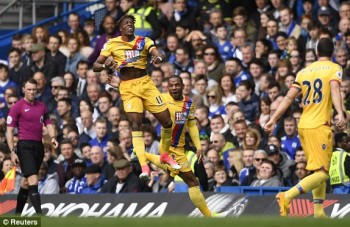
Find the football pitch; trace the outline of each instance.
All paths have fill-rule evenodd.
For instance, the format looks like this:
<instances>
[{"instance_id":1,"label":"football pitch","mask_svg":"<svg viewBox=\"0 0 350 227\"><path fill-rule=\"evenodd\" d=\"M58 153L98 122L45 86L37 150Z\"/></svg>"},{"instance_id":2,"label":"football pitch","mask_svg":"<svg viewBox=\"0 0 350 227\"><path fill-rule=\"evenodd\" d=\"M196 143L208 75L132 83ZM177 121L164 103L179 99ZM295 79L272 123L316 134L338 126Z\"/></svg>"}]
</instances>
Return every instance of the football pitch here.
<instances>
[{"instance_id":1,"label":"football pitch","mask_svg":"<svg viewBox=\"0 0 350 227\"><path fill-rule=\"evenodd\" d=\"M329 227L333 226L340 227L350 227L350 219L346 218L342 219L315 219L310 217L306 218L285 218L261 216L249 216L234 218L190 218L182 216L166 216L168 217L154 218L81 218L75 217L55 218L43 217L41 220L41 227L66 227L70 226L85 227L105 227L109 226L128 227L207 227L221 227L225 226L236 227L282 227Z\"/></svg>"}]
</instances>

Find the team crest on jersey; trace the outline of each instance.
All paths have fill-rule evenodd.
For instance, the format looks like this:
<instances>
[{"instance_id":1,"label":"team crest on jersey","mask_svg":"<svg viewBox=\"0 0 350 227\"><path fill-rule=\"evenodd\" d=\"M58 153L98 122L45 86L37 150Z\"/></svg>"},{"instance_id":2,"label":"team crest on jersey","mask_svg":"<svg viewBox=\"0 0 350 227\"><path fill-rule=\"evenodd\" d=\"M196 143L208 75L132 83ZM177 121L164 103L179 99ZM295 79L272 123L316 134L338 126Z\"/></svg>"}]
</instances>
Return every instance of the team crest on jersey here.
<instances>
[{"instance_id":1,"label":"team crest on jersey","mask_svg":"<svg viewBox=\"0 0 350 227\"><path fill-rule=\"evenodd\" d=\"M322 149L325 150L326 148L326 144L322 144Z\"/></svg>"},{"instance_id":2,"label":"team crest on jersey","mask_svg":"<svg viewBox=\"0 0 350 227\"><path fill-rule=\"evenodd\" d=\"M186 120L187 114L186 112L175 112L175 124L185 124Z\"/></svg>"},{"instance_id":3,"label":"team crest on jersey","mask_svg":"<svg viewBox=\"0 0 350 227\"><path fill-rule=\"evenodd\" d=\"M338 78L340 78L341 80L342 76L342 73L340 71L336 71L338 72L336 73Z\"/></svg>"},{"instance_id":4,"label":"team crest on jersey","mask_svg":"<svg viewBox=\"0 0 350 227\"><path fill-rule=\"evenodd\" d=\"M11 124L12 122L12 118L13 117L9 116L7 118L7 124Z\"/></svg>"}]
</instances>

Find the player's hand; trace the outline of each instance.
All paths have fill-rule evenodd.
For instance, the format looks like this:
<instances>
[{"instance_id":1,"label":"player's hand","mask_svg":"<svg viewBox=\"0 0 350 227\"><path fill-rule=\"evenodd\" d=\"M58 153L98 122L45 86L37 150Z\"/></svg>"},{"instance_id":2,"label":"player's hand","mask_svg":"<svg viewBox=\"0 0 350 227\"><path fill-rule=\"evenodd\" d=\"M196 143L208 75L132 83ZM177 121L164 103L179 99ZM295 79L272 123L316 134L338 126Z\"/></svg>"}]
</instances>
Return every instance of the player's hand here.
<instances>
[{"instance_id":1,"label":"player's hand","mask_svg":"<svg viewBox=\"0 0 350 227\"><path fill-rule=\"evenodd\" d=\"M163 60L164 59L160 56L153 56L150 62L151 64L155 63L153 64L158 64L162 62Z\"/></svg>"},{"instance_id":2,"label":"player's hand","mask_svg":"<svg viewBox=\"0 0 350 227\"><path fill-rule=\"evenodd\" d=\"M119 77L115 76L111 76L109 75L107 79L108 84L115 88L119 88L120 82L120 81Z\"/></svg>"},{"instance_id":3,"label":"player's hand","mask_svg":"<svg viewBox=\"0 0 350 227\"><path fill-rule=\"evenodd\" d=\"M19 164L19 160L17 154L15 152L11 152L11 161L15 164L13 165L18 165Z\"/></svg>"},{"instance_id":4,"label":"player's hand","mask_svg":"<svg viewBox=\"0 0 350 227\"><path fill-rule=\"evenodd\" d=\"M273 130L275 125L275 122L271 120L270 120L265 124L264 129L264 130L270 134Z\"/></svg>"},{"instance_id":5,"label":"player's hand","mask_svg":"<svg viewBox=\"0 0 350 227\"><path fill-rule=\"evenodd\" d=\"M108 57L105 62L104 64L106 64L104 65L111 69L115 69L116 65L114 62L114 61L113 57Z\"/></svg>"},{"instance_id":6,"label":"player's hand","mask_svg":"<svg viewBox=\"0 0 350 227\"><path fill-rule=\"evenodd\" d=\"M198 163L202 162L203 158L203 150L201 149L197 149L196 153L197 157L197 161Z\"/></svg>"},{"instance_id":7,"label":"player's hand","mask_svg":"<svg viewBox=\"0 0 350 227\"><path fill-rule=\"evenodd\" d=\"M346 116L343 115L345 114L338 114L338 118L336 122L335 122L337 127L342 130L345 128L346 124Z\"/></svg>"},{"instance_id":8,"label":"player's hand","mask_svg":"<svg viewBox=\"0 0 350 227\"><path fill-rule=\"evenodd\" d=\"M51 141L52 144L55 149L59 148L58 147L58 143L56 139L54 138L52 138Z\"/></svg>"}]
</instances>

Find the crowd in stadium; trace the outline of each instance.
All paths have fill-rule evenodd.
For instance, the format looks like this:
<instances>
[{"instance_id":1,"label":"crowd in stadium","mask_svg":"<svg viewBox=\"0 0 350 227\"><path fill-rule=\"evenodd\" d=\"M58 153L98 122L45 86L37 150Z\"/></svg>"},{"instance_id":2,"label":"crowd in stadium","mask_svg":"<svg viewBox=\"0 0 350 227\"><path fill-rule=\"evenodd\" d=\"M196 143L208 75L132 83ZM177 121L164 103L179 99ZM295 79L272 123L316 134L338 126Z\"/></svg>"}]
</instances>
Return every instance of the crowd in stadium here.
<instances>
[{"instance_id":1,"label":"crowd in stadium","mask_svg":"<svg viewBox=\"0 0 350 227\"><path fill-rule=\"evenodd\" d=\"M183 94L189 96L195 104L195 115L205 156L203 162L198 162L194 147L189 138L186 144L186 155L203 191L214 191L221 186L292 186L308 175L306 157L300 142L297 125L302 111L303 97L299 97L279 121L271 135L264 132L263 128L293 83L299 71L317 60L316 47L319 39L325 37L332 38L335 46L333 61L340 65L344 72L341 84L341 92L345 110L350 111L350 57L348 51L350 47L350 2L333 0L247 0L243 1L221 0L147 0L105 0L105 15L99 25L93 18L81 20L79 14L73 13L68 16L67 22L70 29L50 34L45 26L36 26L30 34L18 34L13 36L12 47L0 67L0 182L13 166L5 137L7 116L12 106L23 96L22 83L30 77L36 79L38 92L36 98L44 103L57 130L59 149L54 149L45 130L44 133L45 157L39 172L39 193L44 194L70 193L75 194L140 192L173 192L177 184L183 184L179 178L171 179L167 172L152 165L150 181L144 182L138 178L141 170L132 148L131 125L124 112L119 90L108 84L108 76L115 76L109 68L97 74L91 69L106 41L119 35L118 20L124 13L136 16L135 33L150 37L163 52L166 57L161 64L148 64L148 73L159 90L165 94L168 90L167 79L173 75L181 76L184 86ZM142 130L147 153L158 154L161 126L152 114L145 111ZM350 153L349 125L344 131L335 127L337 113L333 113L332 126L334 149L342 149ZM11 193L18 193L21 173L18 165L16 178L19 184ZM350 178L350 160L346 160L345 174ZM333 193L333 187L329 183L327 191Z\"/></svg>"}]
</instances>

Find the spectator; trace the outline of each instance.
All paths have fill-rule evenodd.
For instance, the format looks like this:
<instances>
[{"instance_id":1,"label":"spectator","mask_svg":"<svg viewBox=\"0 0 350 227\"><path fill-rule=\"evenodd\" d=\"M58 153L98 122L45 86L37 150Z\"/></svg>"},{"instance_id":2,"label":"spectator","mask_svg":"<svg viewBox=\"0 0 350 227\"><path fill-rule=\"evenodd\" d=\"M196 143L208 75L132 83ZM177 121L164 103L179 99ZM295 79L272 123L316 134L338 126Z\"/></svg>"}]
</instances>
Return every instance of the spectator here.
<instances>
[{"instance_id":1,"label":"spectator","mask_svg":"<svg viewBox=\"0 0 350 227\"><path fill-rule=\"evenodd\" d=\"M86 180L85 173L86 163L81 159L76 159L71 165L72 170L73 174L73 178L67 181L65 185L67 195L68 194L81 194L81 192L86 186Z\"/></svg>"},{"instance_id":2,"label":"spectator","mask_svg":"<svg viewBox=\"0 0 350 227\"><path fill-rule=\"evenodd\" d=\"M79 52L81 44L77 38L73 36L70 36L68 39L67 45L69 50L69 55L67 58L67 59L65 67L65 71L67 71L73 73L76 77L78 76L77 71L77 66L80 61L85 60L83 61L87 60L85 56L81 55Z\"/></svg>"},{"instance_id":3,"label":"spectator","mask_svg":"<svg viewBox=\"0 0 350 227\"><path fill-rule=\"evenodd\" d=\"M68 21L69 33L71 34L75 34L77 31L82 30L80 23L80 16L76 13L70 13L68 16Z\"/></svg>"},{"instance_id":4,"label":"spectator","mask_svg":"<svg viewBox=\"0 0 350 227\"><path fill-rule=\"evenodd\" d=\"M48 171L48 164L45 162L43 162L39 170L38 175L38 179L39 183L38 186L38 190L40 194L59 194L59 186L58 181L59 181L57 173L49 174Z\"/></svg>"},{"instance_id":5,"label":"spectator","mask_svg":"<svg viewBox=\"0 0 350 227\"><path fill-rule=\"evenodd\" d=\"M162 23L167 25L167 31L168 33L172 33L176 31L176 25L178 24L182 24L187 27L191 31L195 29L196 29L197 25L196 18L195 20L195 16L191 11L191 9L189 9L188 2L187 0L175 0L174 3L174 10L168 22L167 19L162 21Z\"/></svg>"},{"instance_id":6,"label":"spectator","mask_svg":"<svg viewBox=\"0 0 350 227\"><path fill-rule=\"evenodd\" d=\"M242 63L240 59L236 58L228 58L225 63L225 72L229 75L230 75L233 81L236 88L238 87L241 81L247 80L251 78L251 77L248 73L244 71Z\"/></svg>"},{"instance_id":7,"label":"spectator","mask_svg":"<svg viewBox=\"0 0 350 227\"><path fill-rule=\"evenodd\" d=\"M157 135L155 130L152 126L148 124L145 124L142 126L142 130L145 143L145 151L149 153L159 155L159 150L158 150L160 142L157 140Z\"/></svg>"},{"instance_id":8,"label":"spectator","mask_svg":"<svg viewBox=\"0 0 350 227\"><path fill-rule=\"evenodd\" d=\"M65 185L67 181L71 179L73 176L71 165L78 158L77 156L74 152L73 146L70 140L66 139L65 139L61 141L60 146L61 153L65 159L61 162L60 162L57 168L57 172L59 179L60 192L65 194L66 190Z\"/></svg>"},{"instance_id":9,"label":"spectator","mask_svg":"<svg viewBox=\"0 0 350 227\"><path fill-rule=\"evenodd\" d=\"M291 168L290 168L295 162L288 157L287 153L283 152L280 151L278 147L272 144L269 144L265 149L265 150L268 155L268 160L272 161L276 166L278 168L282 171L282 176L284 180L286 180L290 179L291 175Z\"/></svg>"},{"instance_id":10,"label":"spectator","mask_svg":"<svg viewBox=\"0 0 350 227\"><path fill-rule=\"evenodd\" d=\"M224 69L224 65L216 47L214 46L207 45L203 50L204 56L203 58L208 67L208 78L211 79L215 80L218 84L223 70Z\"/></svg>"},{"instance_id":11,"label":"spectator","mask_svg":"<svg viewBox=\"0 0 350 227\"><path fill-rule=\"evenodd\" d=\"M67 57L59 50L60 46L62 43L61 37L57 35L50 35L49 38L47 47L49 50L47 54L48 58L52 61L56 63L58 67L58 75L60 75L60 76L64 74L65 67L67 59Z\"/></svg>"},{"instance_id":12,"label":"spectator","mask_svg":"<svg viewBox=\"0 0 350 227\"><path fill-rule=\"evenodd\" d=\"M110 15L106 15L103 19L102 23L103 31L104 31L102 35L97 39L94 49L93 53L89 56L88 61L91 66L94 62L95 62L99 55L104 44L111 38L117 37L120 33L116 28L116 23L115 19L111 16Z\"/></svg>"},{"instance_id":13,"label":"spectator","mask_svg":"<svg viewBox=\"0 0 350 227\"><path fill-rule=\"evenodd\" d=\"M181 72L188 72L192 73L194 68L194 64L191 58L189 51L189 49L183 46L181 47L180 45L180 47L176 49L174 66L175 68L175 75L180 75Z\"/></svg>"},{"instance_id":14,"label":"spectator","mask_svg":"<svg viewBox=\"0 0 350 227\"><path fill-rule=\"evenodd\" d=\"M0 107L5 107L6 105L5 94L5 90L10 87L14 87L15 88L17 87L15 83L16 82L14 82L8 78L9 74L9 69L7 65L0 63Z\"/></svg>"},{"instance_id":15,"label":"spectator","mask_svg":"<svg viewBox=\"0 0 350 227\"><path fill-rule=\"evenodd\" d=\"M95 194L99 193L101 189L104 182L104 177L101 173L101 169L100 166L96 165L93 165L86 167L85 170L84 169L86 180L86 184L84 188L80 191L80 194Z\"/></svg>"},{"instance_id":16,"label":"spectator","mask_svg":"<svg viewBox=\"0 0 350 227\"><path fill-rule=\"evenodd\" d=\"M20 58L21 54L20 49L16 49L14 48L9 50L8 55L9 61L11 66L8 73L9 75L9 79L16 83L17 92L18 91L19 91L21 95L23 93L21 90L23 82L29 78L33 75L29 67L20 60Z\"/></svg>"},{"instance_id":17,"label":"spectator","mask_svg":"<svg viewBox=\"0 0 350 227\"><path fill-rule=\"evenodd\" d=\"M229 153L235 149L235 147L232 142L226 141L223 135L218 133L214 133L211 137L212 148L216 150L219 154L220 158L220 160L222 160L225 167L226 167L226 171L230 171L229 170L231 166L228 160L229 154Z\"/></svg>"},{"instance_id":18,"label":"spectator","mask_svg":"<svg viewBox=\"0 0 350 227\"><path fill-rule=\"evenodd\" d=\"M280 18L282 26L281 25L280 31L284 32L290 37L294 37L297 39L298 39L301 33L301 29L300 25L297 24L296 21L293 20L293 16L292 12L290 8L285 7L281 9L280 8L279 14L280 12Z\"/></svg>"},{"instance_id":19,"label":"spectator","mask_svg":"<svg viewBox=\"0 0 350 227\"><path fill-rule=\"evenodd\" d=\"M91 54L94 50L90 45L90 43L89 36L85 30L81 30L76 32L75 36L78 38L80 45L79 53L85 57L87 60Z\"/></svg>"},{"instance_id":20,"label":"spectator","mask_svg":"<svg viewBox=\"0 0 350 227\"><path fill-rule=\"evenodd\" d=\"M237 90L237 94L239 101L240 99L239 105L240 109L244 112L245 116L246 119L251 122L255 122L259 115L259 100L258 96L254 93L254 88L252 88L251 83L248 81L241 81L239 85Z\"/></svg>"},{"instance_id":21,"label":"spectator","mask_svg":"<svg viewBox=\"0 0 350 227\"><path fill-rule=\"evenodd\" d=\"M253 128L248 128L247 132L246 132L243 144L243 149L250 149L257 150L261 145L261 135L259 131L257 129Z\"/></svg>"},{"instance_id":22,"label":"spectator","mask_svg":"<svg viewBox=\"0 0 350 227\"><path fill-rule=\"evenodd\" d=\"M101 190L101 193L111 193L115 194L124 193L130 193L141 192L142 190L142 185L140 179L132 172L132 168L130 162L124 159L123 159L116 161L114 165L115 169L116 169L114 177L110 178L107 182L108 183L104 184Z\"/></svg>"},{"instance_id":23,"label":"spectator","mask_svg":"<svg viewBox=\"0 0 350 227\"><path fill-rule=\"evenodd\" d=\"M251 186L255 187L257 186L262 187L280 187L284 186L284 185L281 180L279 175L277 173L277 168L273 162L269 160L266 160L262 162L260 172L259 170L260 178L252 182Z\"/></svg>"},{"instance_id":24,"label":"spectator","mask_svg":"<svg viewBox=\"0 0 350 227\"><path fill-rule=\"evenodd\" d=\"M33 44L33 45L30 50L31 54L31 58L33 62L30 67L33 73L40 71L41 72L45 75L46 80L50 81L53 78L57 76L64 76L59 74L58 65L47 57L45 53L45 45L41 43L36 43L38 44Z\"/></svg>"},{"instance_id":25,"label":"spectator","mask_svg":"<svg viewBox=\"0 0 350 227\"><path fill-rule=\"evenodd\" d=\"M296 120L292 117L288 117L284 119L284 130L286 134L286 136L282 137L281 140L282 144L281 145L281 150L285 152L289 155L290 158L294 160L297 148L301 146L301 145L297 129L297 125Z\"/></svg>"},{"instance_id":26,"label":"spectator","mask_svg":"<svg viewBox=\"0 0 350 227\"><path fill-rule=\"evenodd\" d=\"M295 185L297 184L304 178L308 175L309 175L310 172L306 169L307 163L306 161L298 161L300 162L296 162L295 165L294 172L291 178L291 184L289 185Z\"/></svg>"},{"instance_id":27,"label":"spectator","mask_svg":"<svg viewBox=\"0 0 350 227\"><path fill-rule=\"evenodd\" d=\"M241 185L249 175L250 172L254 171L255 168L253 164L254 150L252 149L245 149L243 150L242 159L244 167L240 172L239 175L239 181Z\"/></svg>"},{"instance_id":28,"label":"spectator","mask_svg":"<svg viewBox=\"0 0 350 227\"><path fill-rule=\"evenodd\" d=\"M22 50L21 62L26 66L29 67L32 65L33 61L31 57L31 50L34 43L33 37L29 34L24 34L21 39L21 46L22 47L18 48Z\"/></svg>"},{"instance_id":29,"label":"spectator","mask_svg":"<svg viewBox=\"0 0 350 227\"><path fill-rule=\"evenodd\" d=\"M237 98L235 92L235 87L232 80L230 75L226 74L225 74L221 77L220 82L220 86L222 93L222 101L225 107L227 107L227 104L231 102L237 102Z\"/></svg>"},{"instance_id":30,"label":"spectator","mask_svg":"<svg viewBox=\"0 0 350 227\"><path fill-rule=\"evenodd\" d=\"M97 146L101 147L101 148L105 154L106 157L106 152L107 140L109 139L109 135L107 133L107 122L104 118L100 117L95 121L94 126L96 134L96 137L89 141L90 145L93 146Z\"/></svg>"},{"instance_id":31,"label":"spectator","mask_svg":"<svg viewBox=\"0 0 350 227\"><path fill-rule=\"evenodd\" d=\"M90 156L92 164L100 167L101 169L101 171L100 172L104 180L105 179L110 179L114 174L114 170L113 166L109 164L106 160L107 160L107 150L105 154L101 148L102 147L97 146L93 146L91 147Z\"/></svg>"},{"instance_id":32,"label":"spectator","mask_svg":"<svg viewBox=\"0 0 350 227\"><path fill-rule=\"evenodd\" d=\"M214 174L214 180L213 184L208 186L209 187L209 191L216 191L218 187L223 186L238 186L238 183L236 182L232 182L232 179L229 178L224 166L220 165L218 165L215 167Z\"/></svg>"}]
</instances>

